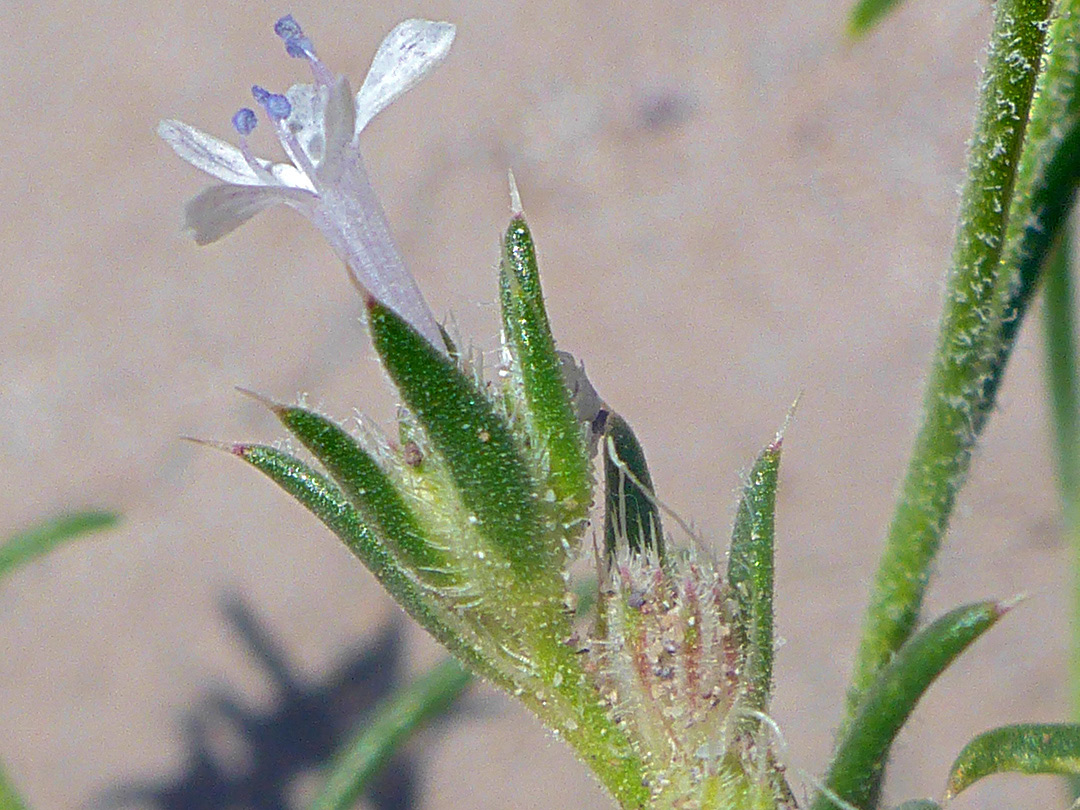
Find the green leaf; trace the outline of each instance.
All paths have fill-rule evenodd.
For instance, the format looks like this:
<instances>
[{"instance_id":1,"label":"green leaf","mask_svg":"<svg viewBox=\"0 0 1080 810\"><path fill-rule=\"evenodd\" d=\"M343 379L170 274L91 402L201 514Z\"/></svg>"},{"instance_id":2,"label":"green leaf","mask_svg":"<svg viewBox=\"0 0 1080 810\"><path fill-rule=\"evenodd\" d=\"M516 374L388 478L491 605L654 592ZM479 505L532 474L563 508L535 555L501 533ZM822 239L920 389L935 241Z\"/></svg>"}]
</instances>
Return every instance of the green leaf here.
<instances>
[{"instance_id":1,"label":"green leaf","mask_svg":"<svg viewBox=\"0 0 1080 810\"><path fill-rule=\"evenodd\" d=\"M0 766L0 810L27 810L27 806L7 776L3 768Z\"/></svg>"},{"instance_id":2,"label":"green leaf","mask_svg":"<svg viewBox=\"0 0 1080 810\"><path fill-rule=\"evenodd\" d=\"M847 699L846 723L850 722L879 673L915 629L935 555L940 547L958 493L967 474L982 423L974 417L984 405L985 383L1002 346L1001 324L1016 278L1001 262L1019 160L1042 54L1051 0L998 0L975 130L972 137L951 265L948 274L937 348L925 387L923 417L900 491L871 594Z\"/></svg>"},{"instance_id":3,"label":"green leaf","mask_svg":"<svg viewBox=\"0 0 1080 810\"><path fill-rule=\"evenodd\" d=\"M11 538L0 547L0 578L9 573L17 567L37 557L42 556L61 544L78 538L90 533L113 527L120 519L115 513L100 511L87 511L63 515L47 521Z\"/></svg>"},{"instance_id":4,"label":"green leaf","mask_svg":"<svg viewBox=\"0 0 1080 810\"><path fill-rule=\"evenodd\" d=\"M268 446L240 444L231 447L231 452L258 469L296 499L344 542L353 553L411 616L456 656L479 674L504 688L512 688L511 681L489 664L452 624L452 618L445 615L404 571L391 553L364 523L359 513L334 483L308 465L286 453Z\"/></svg>"},{"instance_id":5,"label":"green leaf","mask_svg":"<svg viewBox=\"0 0 1080 810\"><path fill-rule=\"evenodd\" d=\"M312 810L351 810L359 800L365 788L407 740L425 724L445 713L470 682L470 675L452 658L437 665L410 684L389 697L365 720L363 728L340 751L331 766L329 778L321 793L312 804Z\"/></svg>"},{"instance_id":6,"label":"green leaf","mask_svg":"<svg viewBox=\"0 0 1080 810\"><path fill-rule=\"evenodd\" d=\"M663 531L659 511L655 502L653 485L643 450L629 424L618 414L611 412L606 419L602 443L605 473L605 502L604 529L605 549L609 559L615 555L619 541L626 542L632 554L638 554L645 550L655 549L658 558L662 561L664 557Z\"/></svg>"},{"instance_id":7,"label":"green leaf","mask_svg":"<svg viewBox=\"0 0 1080 810\"><path fill-rule=\"evenodd\" d=\"M582 522L592 501L592 479L582 426L575 414L546 312L532 236L523 217L514 216L504 238L500 277L500 296L506 341L514 358L526 404L534 440L547 455L550 472L550 483L566 523Z\"/></svg>"},{"instance_id":8,"label":"green leaf","mask_svg":"<svg viewBox=\"0 0 1080 810\"><path fill-rule=\"evenodd\" d=\"M998 728L979 735L966 745L952 765L944 799L950 800L980 779L997 773L1048 774L1073 775L1080 774L1080 724L1024 724Z\"/></svg>"},{"instance_id":9,"label":"green leaf","mask_svg":"<svg viewBox=\"0 0 1080 810\"><path fill-rule=\"evenodd\" d=\"M326 417L299 407L274 405L272 409L284 425L310 450L340 487L344 494L360 513L364 525L391 544L402 564L408 568L438 569L444 562L443 555L428 542L415 516L389 477L378 464L349 433Z\"/></svg>"},{"instance_id":10,"label":"green leaf","mask_svg":"<svg viewBox=\"0 0 1080 810\"><path fill-rule=\"evenodd\" d=\"M840 741L825 780L826 786L844 801L861 808L872 808L877 806L882 775L893 740L929 686L953 660L1002 616L1006 609L996 602L983 602L957 608L932 623L912 637L880 672ZM812 806L813 810L828 810L839 806L823 794L818 794Z\"/></svg>"},{"instance_id":11,"label":"green leaf","mask_svg":"<svg viewBox=\"0 0 1080 810\"><path fill-rule=\"evenodd\" d=\"M940 805L935 801L927 799L917 799L905 801L901 804L896 806L893 810L940 810Z\"/></svg>"},{"instance_id":12,"label":"green leaf","mask_svg":"<svg viewBox=\"0 0 1080 810\"><path fill-rule=\"evenodd\" d=\"M560 544L546 542L550 535L543 530L534 483L506 422L495 410L485 391L390 309L369 298L369 323L374 345L406 405L413 412L444 461L477 528L495 548L500 549L521 581L536 584L546 581L549 589L559 589L563 551Z\"/></svg>"},{"instance_id":13,"label":"green leaf","mask_svg":"<svg viewBox=\"0 0 1080 810\"><path fill-rule=\"evenodd\" d=\"M773 641L774 537L775 499L783 439L779 435L759 455L752 468L736 513L728 562L727 578L735 593L741 634L749 647L745 659L746 677L750 690L747 697L749 707L760 712L767 711L772 684Z\"/></svg>"},{"instance_id":14,"label":"green leaf","mask_svg":"<svg viewBox=\"0 0 1080 810\"><path fill-rule=\"evenodd\" d=\"M850 37L855 38L860 38L866 34L885 16L900 5L901 0L859 0L849 13L847 30Z\"/></svg>"}]
</instances>

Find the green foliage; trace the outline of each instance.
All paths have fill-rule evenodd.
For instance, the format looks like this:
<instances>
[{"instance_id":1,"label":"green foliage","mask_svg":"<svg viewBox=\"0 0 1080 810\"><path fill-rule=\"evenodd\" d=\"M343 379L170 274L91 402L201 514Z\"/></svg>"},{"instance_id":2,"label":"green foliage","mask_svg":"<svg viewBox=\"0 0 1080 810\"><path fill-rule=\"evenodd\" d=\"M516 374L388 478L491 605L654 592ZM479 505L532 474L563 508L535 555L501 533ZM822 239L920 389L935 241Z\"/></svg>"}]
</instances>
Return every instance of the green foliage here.
<instances>
[{"instance_id":1,"label":"green foliage","mask_svg":"<svg viewBox=\"0 0 1080 810\"><path fill-rule=\"evenodd\" d=\"M860 0L851 9L848 20L848 35L853 38L859 38L865 35L882 19L899 5L903 0Z\"/></svg>"},{"instance_id":2,"label":"green foliage","mask_svg":"<svg viewBox=\"0 0 1080 810\"><path fill-rule=\"evenodd\" d=\"M1028 774L1052 774L1073 775L1080 774L1080 725L1068 724L1025 724L1002 727L980 734L965 746L951 767L945 798L950 800L979 780L994 774L1009 772Z\"/></svg>"},{"instance_id":3,"label":"green foliage","mask_svg":"<svg viewBox=\"0 0 1080 810\"><path fill-rule=\"evenodd\" d=\"M997 603L984 602L958 608L935 621L912 637L879 673L873 686L869 689L840 742L825 780L826 785L832 793L851 804L861 808L877 807L883 770L894 739L929 686L958 655L995 623L1005 610ZM814 799L813 810L828 810L839 806L823 794Z\"/></svg>"},{"instance_id":4,"label":"green foliage","mask_svg":"<svg viewBox=\"0 0 1080 810\"><path fill-rule=\"evenodd\" d=\"M26 531L8 539L0 548L0 579L18 567L33 559L48 553L58 546L93 532L101 531L115 526L119 519L115 513L103 511L86 511L63 515L37 525Z\"/></svg>"},{"instance_id":5,"label":"green foliage","mask_svg":"<svg viewBox=\"0 0 1080 810\"><path fill-rule=\"evenodd\" d=\"M386 764L397 750L425 724L445 713L470 682L470 676L456 661L450 659L435 666L412 683L389 696L374 712L354 738L344 746L333 762L324 788L312 805L312 810L349 810L355 806L370 781Z\"/></svg>"},{"instance_id":6,"label":"green foliage","mask_svg":"<svg viewBox=\"0 0 1080 810\"><path fill-rule=\"evenodd\" d=\"M505 233L499 279L505 345L509 351L518 395L523 401L523 412L531 443L546 454L547 478L560 520L569 527L583 526L592 502L592 477L581 423L576 417L548 321L531 233L523 217L516 215Z\"/></svg>"},{"instance_id":7,"label":"green foliage","mask_svg":"<svg viewBox=\"0 0 1080 810\"><path fill-rule=\"evenodd\" d=\"M26 805L8 778L3 768L0 766L0 810L27 810Z\"/></svg>"},{"instance_id":8,"label":"green foliage","mask_svg":"<svg viewBox=\"0 0 1080 810\"><path fill-rule=\"evenodd\" d=\"M751 470L736 512L728 561L727 577L738 605L738 631L747 642L745 668L748 685L747 706L758 712L766 712L772 688L773 638L774 542L775 500L783 438L779 436L759 454Z\"/></svg>"},{"instance_id":9,"label":"green foliage","mask_svg":"<svg viewBox=\"0 0 1080 810\"><path fill-rule=\"evenodd\" d=\"M475 380L471 379L390 309L369 298L369 324L374 345L406 405L415 416L449 469L471 523L508 557L514 575L547 594L562 587L551 574L561 566L563 547L547 541L535 495L535 483L507 422Z\"/></svg>"},{"instance_id":10,"label":"green foliage","mask_svg":"<svg viewBox=\"0 0 1080 810\"><path fill-rule=\"evenodd\" d=\"M972 417L991 404L984 400L985 386L1000 353L1002 317L1013 289L1013 275L1002 270L1001 261L1019 158L1042 56L1049 0L998 0L959 218L954 253L948 276L938 344L927 383L923 417L892 520L871 595L847 701L847 721L855 715L877 675L913 631L929 578L929 571L945 532L955 499L967 473L981 422Z\"/></svg>"}]
</instances>

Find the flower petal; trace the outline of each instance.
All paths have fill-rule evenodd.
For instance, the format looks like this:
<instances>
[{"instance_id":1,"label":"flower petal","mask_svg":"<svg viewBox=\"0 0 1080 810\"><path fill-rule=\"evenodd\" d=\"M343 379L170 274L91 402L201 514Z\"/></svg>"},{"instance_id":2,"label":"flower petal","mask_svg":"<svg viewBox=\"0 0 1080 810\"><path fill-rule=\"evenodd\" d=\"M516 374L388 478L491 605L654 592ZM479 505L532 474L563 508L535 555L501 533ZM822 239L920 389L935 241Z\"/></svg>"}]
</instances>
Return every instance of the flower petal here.
<instances>
[{"instance_id":1,"label":"flower petal","mask_svg":"<svg viewBox=\"0 0 1080 810\"><path fill-rule=\"evenodd\" d=\"M335 182L342 172L342 161L346 158L347 150L354 137L356 109L350 84L344 76L338 76L330 87L326 102L323 123L325 139L325 147L323 159L317 166L317 172L321 182Z\"/></svg>"},{"instance_id":2,"label":"flower petal","mask_svg":"<svg viewBox=\"0 0 1080 810\"><path fill-rule=\"evenodd\" d=\"M357 95L355 134L359 133L377 114L395 99L413 86L446 57L455 36L455 27L450 23L411 19L398 24L385 38L377 51L363 85Z\"/></svg>"},{"instance_id":3,"label":"flower petal","mask_svg":"<svg viewBox=\"0 0 1080 810\"><path fill-rule=\"evenodd\" d=\"M180 157L199 169L227 183L246 186L264 185L264 181L248 164L239 148L177 120L161 120L157 130L158 134Z\"/></svg>"},{"instance_id":4,"label":"flower petal","mask_svg":"<svg viewBox=\"0 0 1080 810\"><path fill-rule=\"evenodd\" d=\"M259 212L276 204L285 204L307 213L317 199L314 194L302 190L280 187L252 186L229 184L219 184L206 189L185 205L185 225L192 232L197 244L204 245L217 241L234 230Z\"/></svg>"},{"instance_id":5,"label":"flower petal","mask_svg":"<svg viewBox=\"0 0 1080 810\"><path fill-rule=\"evenodd\" d=\"M294 135L313 164L319 164L324 157L326 141L325 124L325 97L316 86L309 84L295 84L285 94L291 105L291 112L285 124Z\"/></svg>"}]
</instances>

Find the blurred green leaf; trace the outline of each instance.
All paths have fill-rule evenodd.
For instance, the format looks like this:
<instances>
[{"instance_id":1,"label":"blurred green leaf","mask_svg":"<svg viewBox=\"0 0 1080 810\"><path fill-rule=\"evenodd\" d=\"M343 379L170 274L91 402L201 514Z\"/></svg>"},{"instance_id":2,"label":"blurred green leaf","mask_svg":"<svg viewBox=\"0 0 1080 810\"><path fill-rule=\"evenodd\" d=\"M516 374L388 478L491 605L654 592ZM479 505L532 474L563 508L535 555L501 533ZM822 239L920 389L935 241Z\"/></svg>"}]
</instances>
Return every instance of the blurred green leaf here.
<instances>
[{"instance_id":1,"label":"blurred green leaf","mask_svg":"<svg viewBox=\"0 0 1080 810\"><path fill-rule=\"evenodd\" d=\"M917 799L905 801L901 804L896 806L893 810L940 810L940 805L935 801L927 799Z\"/></svg>"},{"instance_id":2,"label":"blurred green leaf","mask_svg":"<svg viewBox=\"0 0 1080 810\"><path fill-rule=\"evenodd\" d=\"M27 806L11 783L3 768L0 766L0 810L27 810Z\"/></svg>"},{"instance_id":3,"label":"blurred green leaf","mask_svg":"<svg viewBox=\"0 0 1080 810\"><path fill-rule=\"evenodd\" d=\"M957 608L916 633L897 653L893 660L881 670L841 740L825 779L826 786L844 801L861 808L877 807L882 775L892 743L925 691L955 658L997 621L1006 609L994 602L983 602ZM829 810L839 806L823 794L818 794L812 806L813 810Z\"/></svg>"},{"instance_id":4,"label":"blurred green leaf","mask_svg":"<svg viewBox=\"0 0 1080 810\"><path fill-rule=\"evenodd\" d=\"M751 692L747 697L749 707L760 712L767 711L772 685L772 671L774 648L773 630L774 550L774 530L775 500L783 440L778 436L759 455L751 470L737 508L728 561L727 579L734 591L739 608L738 615L741 633L746 640L748 652L744 663Z\"/></svg>"},{"instance_id":5,"label":"blurred green leaf","mask_svg":"<svg viewBox=\"0 0 1080 810\"><path fill-rule=\"evenodd\" d=\"M602 442L605 474L604 542L608 559L614 557L620 540L626 542L632 554L640 554L642 550L655 549L658 559L664 559L664 546L660 513L655 501L653 485L643 449L629 424L615 412L607 414Z\"/></svg>"},{"instance_id":6,"label":"blurred green leaf","mask_svg":"<svg viewBox=\"0 0 1080 810\"><path fill-rule=\"evenodd\" d=\"M28 530L11 538L0 547L0 578L27 561L43 555L60 545L88 534L113 527L120 520L115 513L103 511L87 511L63 515L39 524Z\"/></svg>"},{"instance_id":7,"label":"blurred green leaf","mask_svg":"<svg viewBox=\"0 0 1080 810\"><path fill-rule=\"evenodd\" d=\"M564 523L578 522L582 525L592 501L592 477L582 427L574 411L545 308L533 240L524 217L514 216L505 234L500 272L500 296L506 341L514 358L516 371L521 375L520 381L536 446L545 450L550 468L550 483Z\"/></svg>"},{"instance_id":8,"label":"blurred green leaf","mask_svg":"<svg viewBox=\"0 0 1080 810\"><path fill-rule=\"evenodd\" d=\"M355 806L366 787L402 745L426 723L445 713L470 682L470 676L456 661L449 659L437 665L410 684L391 695L365 720L363 728L341 750L334 761L325 787L312 805L312 810L349 810Z\"/></svg>"},{"instance_id":9,"label":"blurred green leaf","mask_svg":"<svg viewBox=\"0 0 1080 810\"><path fill-rule=\"evenodd\" d=\"M980 734L965 746L950 769L945 799L951 799L980 779L995 774L1009 772L1028 774L1048 774L1071 775L1080 774L1080 724L1024 724L1002 727Z\"/></svg>"},{"instance_id":10,"label":"blurred green leaf","mask_svg":"<svg viewBox=\"0 0 1080 810\"><path fill-rule=\"evenodd\" d=\"M374 346L406 405L419 421L435 448L446 463L465 507L469 510L478 530L509 559L511 567L521 581L536 584L544 582L561 592L562 546L544 541L551 536L543 529L533 480L504 418L499 415L484 391L398 315L373 299L368 299L369 320Z\"/></svg>"},{"instance_id":11,"label":"blurred green leaf","mask_svg":"<svg viewBox=\"0 0 1080 810\"><path fill-rule=\"evenodd\" d=\"M848 35L853 38L860 38L865 35L885 16L901 4L901 0L859 0L851 9L849 13L847 28Z\"/></svg>"}]
</instances>

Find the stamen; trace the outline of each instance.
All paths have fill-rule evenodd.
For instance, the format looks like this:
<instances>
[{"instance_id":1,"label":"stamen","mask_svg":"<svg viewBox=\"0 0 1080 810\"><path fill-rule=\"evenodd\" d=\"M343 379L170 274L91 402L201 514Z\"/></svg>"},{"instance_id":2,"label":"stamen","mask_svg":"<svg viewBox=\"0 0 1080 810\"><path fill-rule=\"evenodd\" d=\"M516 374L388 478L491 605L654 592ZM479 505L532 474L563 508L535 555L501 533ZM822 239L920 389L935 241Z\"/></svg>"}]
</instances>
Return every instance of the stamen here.
<instances>
[{"instance_id":1,"label":"stamen","mask_svg":"<svg viewBox=\"0 0 1080 810\"><path fill-rule=\"evenodd\" d=\"M249 108L242 108L236 112L232 118L232 124L235 130L242 136L247 136L256 128L258 119L254 111Z\"/></svg>"},{"instance_id":2,"label":"stamen","mask_svg":"<svg viewBox=\"0 0 1080 810\"><path fill-rule=\"evenodd\" d=\"M303 58L312 59L316 57L312 42L303 32L301 27L291 15L287 15L277 21L274 27L275 33L283 40L288 54L294 58Z\"/></svg>"},{"instance_id":3,"label":"stamen","mask_svg":"<svg viewBox=\"0 0 1080 810\"><path fill-rule=\"evenodd\" d=\"M318 189L316 169L294 133L288 126L282 118L278 123L277 132L279 140L293 164L309 178L313 185Z\"/></svg>"},{"instance_id":4,"label":"stamen","mask_svg":"<svg viewBox=\"0 0 1080 810\"><path fill-rule=\"evenodd\" d=\"M252 88L253 98L263 107L270 118L277 122L283 121L288 118L291 112L291 105L287 98L283 95L272 93L255 84Z\"/></svg>"}]
</instances>

